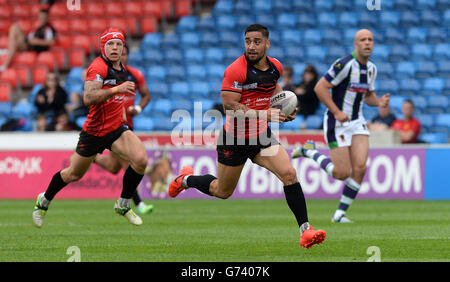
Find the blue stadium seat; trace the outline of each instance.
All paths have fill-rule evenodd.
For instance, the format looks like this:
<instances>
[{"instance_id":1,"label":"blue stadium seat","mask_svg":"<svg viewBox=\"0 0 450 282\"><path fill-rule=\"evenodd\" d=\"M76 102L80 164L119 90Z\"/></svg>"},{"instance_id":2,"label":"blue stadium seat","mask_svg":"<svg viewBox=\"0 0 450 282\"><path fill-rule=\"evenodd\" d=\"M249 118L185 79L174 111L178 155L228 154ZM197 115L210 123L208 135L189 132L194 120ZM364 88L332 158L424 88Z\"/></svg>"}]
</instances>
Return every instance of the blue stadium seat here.
<instances>
[{"instance_id":1,"label":"blue stadium seat","mask_svg":"<svg viewBox=\"0 0 450 282\"><path fill-rule=\"evenodd\" d=\"M360 13L359 21L359 25L365 27L369 28L374 27L379 27L379 17L378 13L367 11L367 9ZM363 1L358 1L361 2Z\"/></svg>"},{"instance_id":2,"label":"blue stadium seat","mask_svg":"<svg viewBox=\"0 0 450 282\"><path fill-rule=\"evenodd\" d=\"M224 48L220 48L216 47L214 48L210 48L206 49L205 58L204 56L205 62L212 63L222 63L225 57L225 50Z\"/></svg>"},{"instance_id":3,"label":"blue stadium seat","mask_svg":"<svg viewBox=\"0 0 450 282\"><path fill-rule=\"evenodd\" d=\"M308 29L304 31L303 36L303 44L306 45L316 45L321 43L323 38L323 30L315 29Z\"/></svg>"},{"instance_id":4,"label":"blue stadium seat","mask_svg":"<svg viewBox=\"0 0 450 282\"><path fill-rule=\"evenodd\" d=\"M295 84L299 84L301 82L304 70L306 66L306 64L304 63L294 63L290 65L293 67L294 77L294 82Z\"/></svg>"},{"instance_id":5,"label":"blue stadium seat","mask_svg":"<svg viewBox=\"0 0 450 282\"><path fill-rule=\"evenodd\" d=\"M295 119L291 121L279 124L279 129L282 130L299 131L301 128L302 123L303 125L304 120L303 116L299 115L297 115Z\"/></svg>"},{"instance_id":6,"label":"blue stadium seat","mask_svg":"<svg viewBox=\"0 0 450 282\"><path fill-rule=\"evenodd\" d=\"M432 56L434 60L446 60L450 59L450 44L448 43L438 43L440 44L436 44L433 49L433 56Z\"/></svg>"},{"instance_id":7,"label":"blue stadium seat","mask_svg":"<svg viewBox=\"0 0 450 282\"><path fill-rule=\"evenodd\" d=\"M237 0L234 6L234 13L244 15L249 15L251 10L252 10L252 5L251 1L245 0Z\"/></svg>"},{"instance_id":8,"label":"blue stadium seat","mask_svg":"<svg viewBox=\"0 0 450 282\"><path fill-rule=\"evenodd\" d=\"M209 83L199 81L201 82L190 82L189 85L190 93L189 97L192 98L201 98L208 97L210 89L209 84Z\"/></svg>"},{"instance_id":9,"label":"blue stadium seat","mask_svg":"<svg viewBox=\"0 0 450 282\"><path fill-rule=\"evenodd\" d=\"M450 9L450 1L448 0L437 0L436 6L434 7L439 10ZM449 13L449 17L450 19L450 15Z\"/></svg>"},{"instance_id":10,"label":"blue stadium seat","mask_svg":"<svg viewBox=\"0 0 450 282\"><path fill-rule=\"evenodd\" d=\"M185 33L182 33L180 37L181 37L180 41L181 45L182 48L197 47L199 46L201 37L201 34L196 32L189 32Z\"/></svg>"},{"instance_id":11,"label":"blue stadium seat","mask_svg":"<svg viewBox=\"0 0 450 282\"><path fill-rule=\"evenodd\" d=\"M225 52L225 63L228 64L229 64L238 58L242 55L244 54L244 50L242 48L238 48L234 47L236 48L227 48Z\"/></svg>"},{"instance_id":12,"label":"blue stadium seat","mask_svg":"<svg viewBox=\"0 0 450 282\"><path fill-rule=\"evenodd\" d=\"M345 44L351 46L349 45L353 46L354 38L355 35L358 30L359 29L353 28L347 28L349 29L344 29L343 34L343 43L341 38L341 44Z\"/></svg>"},{"instance_id":13,"label":"blue stadium seat","mask_svg":"<svg viewBox=\"0 0 450 282\"><path fill-rule=\"evenodd\" d=\"M201 35L200 43L200 47L206 48L211 47L215 47L216 43L217 45L218 43L217 33L213 32L202 32Z\"/></svg>"},{"instance_id":14,"label":"blue stadium seat","mask_svg":"<svg viewBox=\"0 0 450 282\"><path fill-rule=\"evenodd\" d=\"M332 27L336 27L338 22L338 15L337 13L329 12L323 12L325 13L320 13L318 16L318 26L321 27L325 27L327 28Z\"/></svg>"},{"instance_id":15,"label":"blue stadium seat","mask_svg":"<svg viewBox=\"0 0 450 282\"><path fill-rule=\"evenodd\" d=\"M276 13L281 13L288 12L292 11L292 3L291 1L281 0L275 0L273 4L273 12Z\"/></svg>"},{"instance_id":16,"label":"blue stadium seat","mask_svg":"<svg viewBox=\"0 0 450 282\"><path fill-rule=\"evenodd\" d=\"M82 116L77 118L76 117L75 123L78 127L82 128L84 124L87 119L87 117L86 116Z\"/></svg>"},{"instance_id":17,"label":"blue stadium seat","mask_svg":"<svg viewBox=\"0 0 450 282\"><path fill-rule=\"evenodd\" d=\"M405 97L401 96L390 96L390 105L393 111L399 111L401 112L402 107L404 100L405 102Z\"/></svg>"},{"instance_id":18,"label":"blue stadium seat","mask_svg":"<svg viewBox=\"0 0 450 282\"><path fill-rule=\"evenodd\" d=\"M216 18L216 25L218 29L219 30L223 31L224 30L234 30L236 27L238 18L234 15L217 15Z\"/></svg>"},{"instance_id":19,"label":"blue stadium seat","mask_svg":"<svg viewBox=\"0 0 450 282\"><path fill-rule=\"evenodd\" d=\"M255 14L266 13L272 13L273 5L273 0L253 0L253 11Z\"/></svg>"},{"instance_id":20,"label":"blue stadium seat","mask_svg":"<svg viewBox=\"0 0 450 282\"><path fill-rule=\"evenodd\" d=\"M432 130L434 131L445 132L449 133L450 131L450 114L440 114L435 116L435 124Z\"/></svg>"},{"instance_id":21,"label":"blue stadium seat","mask_svg":"<svg viewBox=\"0 0 450 282\"><path fill-rule=\"evenodd\" d=\"M191 64L186 66L186 72L188 81L189 80L194 80L201 81L206 79L206 70L204 65L197 65Z\"/></svg>"},{"instance_id":22,"label":"blue stadium seat","mask_svg":"<svg viewBox=\"0 0 450 282\"><path fill-rule=\"evenodd\" d=\"M416 65L414 62L404 61L405 62L400 62L396 65L396 69L395 74L397 78L413 78L416 72Z\"/></svg>"},{"instance_id":23,"label":"blue stadium seat","mask_svg":"<svg viewBox=\"0 0 450 282\"><path fill-rule=\"evenodd\" d=\"M323 123L323 117L318 115L311 115L307 117L305 121L307 130L308 129L319 129L322 127Z\"/></svg>"},{"instance_id":24,"label":"blue stadium seat","mask_svg":"<svg viewBox=\"0 0 450 282\"><path fill-rule=\"evenodd\" d=\"M328 50L326 57L326 61L331 64L339 58L340 58L346 55L347 54L346 49L342 46L330 46L329 45Z\"/></svg>"},{"instance_id":25,"label":"blue stadium seat","mask_svg":"<svg viewBox=\"0 0 450 282\"><path fill-rule=\"evenodd\" d=\"M146 33L143 37L142 42L141 40L140 47L141 49L148 48L159 48L161 42L163 37L161 33Z\"/></svg>"},{"instance_id":26,"label":"blue stadium seat","mask_svg":"<svg viewBox=\"0 0 450 282\"><path fill-rule=\"evenodd\" d=\"M339 46L340 45L340 41L342 38L341 31L339 30L324 29L323 32L322 44L327 45Z\"/></svg>"},{"instance_id":27,"label":"blue stadium seat","mask_svg":"<svg viewBox=\"0 0 450 282\"><path fill-rule=\"evenodd\" d=\"M405 27L418 26L420 22L419 13L416 11L405 11L403 12L402 12L400 20L400 25Z\"/></svg>"},{"instance_id":28,"label":"blue stadium seat","mask_svg":"<svg viewBox=\"0 0 450 282\"><path fill-rule=\"evenodd\" d=\"M160 48L165 49L175 49L179 47L180 43L180 38L179 34L171 33L167 34L165 34L162 39L160 44ZM143 51L145 51L144 49Z\"/></svg>"},{"instance_id":29,"label":"blue stadium seat","mask_svg":"<svg viewBox=\"0 0 450 282\"><path fill-rule=\"evenodd\" d=\"M446 95L450 95L450 79L446 79L445 82L444 88L443 90L443 94Z\"/></svg>"},{"instance_id":30,"label":"blue stadium seat","mask_svg":"<svg viewBox=\"0 0 450 282\"><path fill-rule=\"evenodd\" d=\"M348 27L354 27L358 25L359 19L359 14L355 12L341 12L343 13L339 13L339 27L347 28Z\"/></svg>"},{"instance_id":31,"label":"blue stadium seat","mask_svg":"<svg viewBox=\"0 0 450 282\"><path fill-rule=\"evenodd\" d=\"M176 26L176 29L177 33L186 32L191 32L195 31L197 25L198 19L198 17L196 16L183 16L185 17L181 17Z\"/></svg>"},{"instance_id":32,"label":"blue stadium seat","mask_svg":"<svg viewBox=\"0 0 450 282\"><path fill-rule=\"evenodd\" d=\"M196 103L200 103L201 105L202 111L205 112L210 110L213 109L213 108L216 103L216 101L212 99L204 98L202 99L197 99L193 102Z\"/></svg>"},{"instance_id":33,"label":"blue stadium seat","mask_svg":"<svg viewBox=\"0 0 450 282\"><path fill-rule=\"evenodd\" d=\"M74 67L72 68L71 68L65 80L66 83L83 83L82 78L83 67Z\"/></svg>"},{"instance_id":34,"label":"blue stadium seat","mask_svg":"<svg viewBox=\"0 0 450 282\"><path fill-rule=\"evenodd\" d=\"M34 104L27 101L25 102L19 102L15 104L12 108L12 110L9 116L11 118L19 118L23 117L28 118L35 114L36 113L36 109L34 106Z\"/></svg>"},{"instance_id":35,"label":"blue stadium seat","mask_svg":"<svg viewBox=\"0 0 450 282\"><path fill-rule=\"evenodd\" d=\"M285 55L284 51L282 47L273 47L271 46L268 51L268 56L275 58L282 62L285 60Z\"/></svg>"},{"instance_id":36,"label":"blue stadium seat","mask_svg":"<svg viewBox=\"0 0 450 282\"><path fill-rule=\"evenodd\" d=\"M423 133L419 135L418 139L426 143L433 144L443 144L449 142L447 141L448 139L447 134L443 132L432 132L428 133Z\"/></svg>"},{"instance_id":37,"label":"blue stadium seat","mask_svg":"<svg viewBox=\"0 0 450 282\"><path fill-rule=\"evenodd\" d=\"M421 25L428 26L441 26L442 24L440 14L440 12L438 11L425 10L420 12Z\"/></svg>"},{"instance_id":38,"label":"blue stadium seat","mask_svg":"<svg viewBox=\"0 0 450 282\"><path fill-rule=\"evenodd\" d=\"M200 48L190 48L184 50L184 62L185 64L196 63L203 63L204 59L205 52L204 49Z\"/></svg>"},{"instance_id":39,"label":"blue stadium seat","mask_svg":"<svg viewBox=\"0 0 450 282\"><path fill-rule=\"evenodd\" d=\"M164 60L163 60L165 64L181 64L183 61L183 53L181 50L177 49L169 49L164 52Z\"/></svg>"},{"instance_id":40,"label":"blue stadium seat","mask_svg":"<svg viewBox=\"0 0 450 282\"><path fill-rule=\"evenodd\" d=\"M297 26L300 28L310 28L317 27L317 20L314 14L308 13L300 13L297 19Z\"/></svg>"},{"instance_id":41,"label":"blue stadium seat","mask_svg":"<svg viewBox=\"0 0 450 282\"><path fill-rule=\"evenodd\" d=\"M379 83L378 88L380 93L390 93L393 95L397 94L397 93L399 90L399 84L397 80L393 79L385 79L383 80L379 80Z\"/></svg>"},{"instance_id":42,"label":"blue stadium seat","mask_svg":"<svg viewBox=\"0 0 450 282\"><path fill-rule=\"evenodd\" d=\"M6 118L8 118L12 110L13 104L10 102L0 102L0 116L2 116Z\"/></svg>"},{"instance_id":43,"label":"blue stadium seat","mask_svg":"<svg viewBox=\"0 0 450 282\"><path fill-rule=\"evenodd\" d=\"M292 44L297 45L299 45L303 43L302 33L300 30L294 29L289 29L285 30L282 30L281 35L281 42L283 45L284 46L288 46Z\"/></svg>"},{"instance_id":44,"label":"blue stadium seat","mask_svg":"<svg viewBox=\"0 0 450 282\"><path fill-rule=\"evenodd\" d=\"M222 47L231 48L229 47L243 46L243 33L239 32L223 31L219 33L219 44L218 46Z\"/></svg>"},{"instance_id":45,"label":"blue stadium seat","mask_svg":"<svg viewBox=\"0 0 450 282\"><path fill-rule=\"evenodd\" d=\"M152 98L156 98L167 97L168 94L169 96L169 88L167 84L165 83L155 81L157 82L155 82L151 80L149 84L148 82L149 93L150 91ZM153 102L152 100L152 102L151 105Z\"/></svg>"},{"instance_id":46,"label":"blue stadium seat","mask_svg":"<svg viewBox=\"0 0 450 282\"><path fill-rule=\"evenodd\" d=\"M371 56L371 58L375 61L379 60L386 61L389 59L390 54L391 46L382 44L378 45L374 48Z\"/></svg>"},{"instance_id":47,"label":"blue stadium seat","mask_svg":"<svg viewBox=\"0 0 450 282\"><path fill-rule=\"evenodd\" d=\"M433 49L432 46L431 46L427 44L413 44L411 50L411 60L427 60L431 58L432 53Z\"/></svg>"},{"instance_id":48,"label":"blue stadium seat","mask_svg":"<svg viewBox=\"0 0 450 282\"><path fill-rule=\"evenodd\" d=\"M255 23L256 22L255 17L254 15L244 14L240 14L242 15L237 15L237 17L236 30L240 31L244 31L248 26Z\"/></svg>"},{"instance_id":49,"label":"blue stadium seat","mask_svg":"<svg viewBox=\"0 0 450 282\"><path fill-rule=\"evenodd\" d=\"M272 30L278 27L277 24L277 18L275 17L271 14L258 14L257 16L256 14L255 20L256 22L265 26L269 28L269 30ZM243 30L239 32L243 32L245 30Z\"/></svg>"},{"instance_id":50,"label":"blue stadium seat","mask_svg":"<svg viewBox=\"0 0 450 282\"><path fill-rule=\"evenodd\" d=\"M422 128L421 132L429 132L434 124L434 116L431 114L415 114L416 119L420 122Z\"/></svg>"},{"instance_id":51,"label":"blue stadium seat","mask_svg":"<svg viewBox=\"0 0 450 282\"><path fill-rule=\"evenodd\" d=\"M430 113L437 114L446 113L448 109L449 105L449 101L450 102L448 97L443 95L431 95L429 96L428 97L428 105L427 112Z\"/></svg>"},{"instance_id":52,"label":"blue stadium seat","mask_svg":"<svg viewBox=\"0 0 450 282\"><path fill-rule=\"evenodd\" d=\"M169 85L169 89L170 93L168 97L168 98L172 97L176 99L181 99L189 97L190 93L190 90L189 83L185 81L181 81L177 82L174 82L170 84ZM171 102L174 102L172 101L174 100L170 99Z\"/></svg>"},{"instance_id":53,"label":"blue stadium seat","mask_svg":"<svg viewBox=\"0 0 450 282\"><path fill-rule=\"evenodd\" d=\"M442 24L445 24L446 26L450 25L450 10L446 10L443 15L443 19Z\"/></svg>"},{"instance_id":54,"label":"blue stadium seat","mask_svg":"<svg viewBox=\"0 0 450 282\"><path fill-rule=\"evenodd\" d=\"M388 62L377 62L377 79L386 79L394 77L394 75L396 72L393 64ZM397 77L398 75L398 70L397 72Z\"/></svg>"},{"instance_id":55,"label":"blue stadium seat","mask_svg":"<svg viewBox=\"0 0 450 282\"><path fill-rule=\"evenodd\" d=\"M441 95L444 88L445 83L443 78L440 78L435 77L431 78L426 78L423 84L423 89L421 93L425 95Z\"/></svg>"},{"instance_id":56,"label":"blue stadium seat","mask_svg":"<svg viewBox=\"0 0 450 282\"><path fill-rule=\"evenodd\" d=\"M140 49L136 50L130 50L129 54L128 55L128 64L135 66L138 66L143 64L144 59L141 50L144 50L151 47L142 47L141 45ZM158 47L154 48L150 48L153 49L157 49Z\"/></svg>"},{"instance_id":57,"label":"blue stadium seat","mask_svg":"<svg viewBox=\"0 0 450 282\"><path fill-rule=\"evenodd\" d=\"M329 11L334 9L334 1L326 0L316 0L314 4L314 9L317 11Z\"/></svg>"},{"instance_id":58,"label":"blue stadium seat","mask_svg":"<svg viewBox=\"0 0 450 282\"><path fill-rule=\"evenodd\" d=\"M384 41L383 39L384 44L394 44L403 43L404 41L405 35L405 31L401 29L397 28L395 28L389 27L391 28L387 28L384 33Z\"/></svg>"},{"instance_id":59,"label":"blue stadium seat","mask_svg":"<svg viewBox=\"0 0 450 282\"><path fill-rule=\"evenodd\" d=\"M214 99L219 100L220 98L220 94L222 85L222 81L216 81L212 82L209 82L209 93L208 97Z\"/></svg>"},{"instance_id":60,"label":"blue stadium seat","mask_svg":"<svg viewBox=\"0 0 450 282\"><path fill-rule=\"evenodd\" d=\"M144 63L143 61L144 65L146 65L161 64L163 61L163 52L158 49L144 49L142 52Z\"/></svg>"},{"instance_id":61,"label":"blue stadium seat","mask_svg":"<svg viewBox=\"0 0 450 282\"><path fill-rule=\"evenodd\" d=\"M439 27L430 27L428 33L427 38L427 42L430 43L437 43L446 42L448 38L447 31L445 28Z\"/></svg>"},{"instance_id":62,"label":"blue stadium seat","mask_svg":"<svg viewBox=\"0 0 450 282\"><path fill-rule=\"evenodd\" d=\"M183 65L177 65L169 65L167 68L166 82L172 82L184 80L186 77L186 73L185 69Z\"/></svg>"},{"instance_id":63,"label":"blue stadium seat","mask_svg":"<svg viewBox=\"0 0 450 282\"><path fill-rule=\"evenodd\" d=\"M437 71L437 67L435 63L432 61L421 61L418 65L416 73L416 77L419 78L426 78L431 77L435 75Z\"/></svg>"},{"instance_id":64,"label":"blue stadium seat","mask_svg":"<svg viewBox=\"0 0 450 282\"><path fill-rule=\"evenodd\" d=\"M418 80L414 79L401 79L400 82L400 88L398 94L403 95L415 95L419 93L422 87L421 83Z\"/></svg>"},{"instance_id":65,"label":"blue stadium seat","mask_svg":"<svg viewBox=\"0 0 450 282\"><path fill-rule=\"evenodd\" d=\"M212 81L216 80L217 81L221 81L223 77L225 70L227 66L222 64L209 64L205 66L206 68L206 76L208 80Z\"/></svg>"},{"instance_id":66,"label":"blue stadium seat","mask_svg":"<svg viewBox=\"0 0 450 282\"><path fill-rule=\"evenodd\" d=\"M415 8L419 10L431 10L435 9L437 2L436 0L416 0L416 3ZM448 0L446 0L446 1L450 3Z\"/></svg>"},{"instance_id":67,"label":"blue stadium seat","mask_svg":"<svg viewBox=\"0 0 450 282\"><path fill-rule=\"evenodd\" d=\"M345 0L335 0L334 7L335 10L338 11L348 11L353 10L353 3L351 1Z\"/></svg>"},{"instance_id":68,"label":"blue stadium seat","mask_svg":"<svg viewBox=\"0 0 450 282\"><path fill-rule=\"evenodd\" d=\"M427 96L414 95L416 96L412 96L408 98L413 101L414 105L415 105L416 113L424 113L427 109L428 105L428 101L425 97Z\"/></svg>"},{"instance_id":69,"label":"blue stadium seat","mask_svg":"<svg viewBox=\"0 0 450 282\"><path fill-rule=\"evenodd\" d=\"M151 118L153 119L154 127L153 131L168 131L172 130L175 126L176 124L172 122L170 116L158 116L160 117Z\"/></svg>"},{"instance_id":70,"label":"blue stadium seat","mask_svg":"<svg viewBox=\"0 0 450 282\"><path fill-rule=\"evenodd\" d=\"M316 61L315 60L319 61L323 61L325 58L327 54L327 47L325 46L307 46L309 47L305 47L307 58L308 59L312 61Z\"/></svg>"},{"instance_id":71,"label":"blue stadium seat","mask_svg":"<svg viewBox=\"0 0 450 282\"><path fill-rule=\"evenodd\" d=\"M442 77L450 78L450 60L445 60L447 61L442 61L438 62L438 68L437 75L441 76Z\"/></svg>"},{"instance_id":72,"label":"blue stadium seat","mask_svg":"<svg viewBox=\"0 0 450 282\"><path fill-rule=\"evenodd\" d=\"M415 8L415 4L414 1L406 0L396 0L394 6L395 9L400 10L411 10Z\"/></svg>"},{"instance_id":73,"label":"blue stadium seat","mask_svg":"<svg viewBox=\"0 0 450 282\"><path fill-rule=\"evenodd\" d=\"M313 7L312 1L297 0L293 0L292 4L292 8L294 11L295 12L312 12L314 9L314 5Z\"/></svg>"},{"instance_id":74,"label":"blue stadium seat","mask_svg":"<svg viewBox=\"0 0 450 282\"><path fill-rule=\"evenodd\" d=\"M155 66L151 66L146 69L145 74L146 80L148 77L148 80L154 80L163 81L166 79L167 71L167 67L161 65L157 65Z\"/></svg>"},{"instance_id":75,"label":"blue stadium seat","mask_svg":"<svg viewBox=\"0 0 450 282\"><path fill-rule=\"evenodd\" d=\"M277 16L277 25L280 30L288 29L292 29L296 27L298 18L298 16L297 14L289 13L283 13Z\"/></svg>"},{"instance_id":76,"label":"blue stadium seat","mask_svg":"<svg viewBox=\"0 0 450 282\"><path fill-rule=\"evenodd\" d=\"M209 15L201 17L201 18L198 19L196 30L201 32L214 31L215 27L215 18Z\"/></svg>"},{"instance_id":77,"label":"blue stadium seat","mask_svg":"<svg viewBox=\"0 0 450 282\"><path fill-rule=\"evenodd\" d=\"M234 5L234 1L232 0L221 0L217 1L212 11L214 15L231 14L233 13Z\"/></svg>"},{"instance_id":78,"label":"blue stadium seat","mask_svg":"<svg viewBox=\"0 0 450 282\"><path fill-rule=\"evenodd\" d=\"M154 121L152 118L143 116L136 116L133 120L134 130L137 131L150 131L154 129Z\"/></svg>"},{"instance_id":79,"label":"blue stadium seat","mask_svg":"<svg viewBox=\"0 0 450 282\"><path fill-rule=\"evenodd\" d=\"M409 43L425 43L428 33L428 29L424 27L413 27L408 29L407 34L406 41Z\"/></svg>"},{"instance_id":80,"label":"blue stadium seat","mask_svg":"<svg viewBox=\"0 0 450 282\"><path fill-rule=\"evenodd\" d=\"M284 50L285 57L284 55L285 60L291 63L292 64L293 63L300 62L305 60L305 53L303 48L299 46L288 46L284 48L285 52Z\"/></svg>"},{"instance_id":81,"label":"blue stadium seat","mask_svg":"<svg viewBox=\"0 0 450 282\"><path fill-rule=\"evenodd\" d=\"M393 62L399 62L403 61L410 60L410 49L408 45L402 45L396 44L392 46L390 55L389 56L389 60Z\"/></svg>"},{"instance_id":82,"label":"blue stadium seat","mask_svg":"<svg viewBox=\"0 0 450 282\"><path fill-rule=\"evenodd\" d=\"M396 27L399 25L400 19L400 12L389 10L384 10L380 15L378 26L381 27Z\"/></svg>"},{"instance_id":83,"label":"blue stadium seat","mask_svg":"<svg viewBox=\"0 0 450 282\"><path fill-rule=\"evenodd\" d=\"M193 107L193 103L192 100L189 100L193 97L189 96L189 99L177 99L173 100L173 110L185 110L189 112L192 112Z\"/></svg>"}]
</instances>

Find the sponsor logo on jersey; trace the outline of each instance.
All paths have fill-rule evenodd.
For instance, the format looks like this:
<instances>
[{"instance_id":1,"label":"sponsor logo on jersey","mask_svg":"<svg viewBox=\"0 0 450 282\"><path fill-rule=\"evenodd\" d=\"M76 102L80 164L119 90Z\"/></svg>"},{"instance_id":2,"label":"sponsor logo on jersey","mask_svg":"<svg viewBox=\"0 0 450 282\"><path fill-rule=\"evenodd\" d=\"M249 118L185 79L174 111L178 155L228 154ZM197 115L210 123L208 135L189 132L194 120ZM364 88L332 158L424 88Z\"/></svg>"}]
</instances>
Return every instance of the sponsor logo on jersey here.
<instances>
[{"instance_id":1,"label":"sponsor logo on jersey","mask_svg":"<svg viewBox=\"0 0 450 282\"><path fill-rule=\"evenodd\" d=\"M243 88L245 90L252 89L256 89L258 87L258 83L256 81L255 83L247 84L248 85L243 85L242 89Z\"/></svg>"}]
</instances>

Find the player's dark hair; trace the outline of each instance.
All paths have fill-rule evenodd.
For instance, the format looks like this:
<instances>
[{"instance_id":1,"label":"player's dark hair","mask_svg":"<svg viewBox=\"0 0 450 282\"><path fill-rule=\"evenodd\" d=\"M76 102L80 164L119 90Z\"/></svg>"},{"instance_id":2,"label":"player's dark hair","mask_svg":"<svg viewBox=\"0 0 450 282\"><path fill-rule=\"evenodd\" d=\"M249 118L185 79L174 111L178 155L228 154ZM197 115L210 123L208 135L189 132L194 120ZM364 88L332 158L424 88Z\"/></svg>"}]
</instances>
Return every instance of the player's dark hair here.
<instances>
[{"instance_id":1,"label":"player's dark hair","mask_svg":"<svg viewBox=\"0 0 450 282\"><path fill-rule=\"evenodd\" d=\"M410 99L406 99L403 103L410 103L413 107L414 109L415 107L414 102Z\"/></svg>"},{"instance_id":2,"label":"player's dark hair","mask_svg":"<svg viewBox=\"0 0 450 282\"><path fill-rule=\"evenodd\" d=\"M262 34L267 40L269 37L269 32L268 28L260 24L252 24L246 28L245 33L246 35L249 32L253 32L257 31L262 33Z\"/></svg>"}]
</instances>

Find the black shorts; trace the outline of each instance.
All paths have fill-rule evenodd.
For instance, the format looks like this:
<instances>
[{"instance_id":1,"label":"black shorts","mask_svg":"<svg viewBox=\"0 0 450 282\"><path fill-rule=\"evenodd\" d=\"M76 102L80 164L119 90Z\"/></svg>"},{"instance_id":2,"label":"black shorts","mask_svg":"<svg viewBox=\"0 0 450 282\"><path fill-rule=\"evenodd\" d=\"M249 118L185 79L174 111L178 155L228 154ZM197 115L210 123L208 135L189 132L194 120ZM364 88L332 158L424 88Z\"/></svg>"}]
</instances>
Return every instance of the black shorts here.
<instances>
[{"instance_id":1,"label":"black shorts","mask_svg":"<svg viewBox=\"0 0 450 282\"><path fill-rule=\"evenodd\" d=\"M236 138L226 133L224 129L221 130L218 140L217 150L218 156L218 162L225 165L230 166L237 166L241 165L245 163L247 159L253 160L262 150L270 147L276 145L280 144L278 140L274 137L269 126L266 131L256 138L242 139Z\"/></svg>"},{"instance_id":2,"label":"black shorts","mask_svg":"<svg viewBox=\"0 0 450 282\"><path fill-rule=\"evenodd\" d=\"M76 152L80 155L84 157L89 157L95 155L99 153L101 154L105 149L111 150L112 145L121 135L124 131L130 130L127 125L121 125L119 128L101 137L91 135L82 130L80 134L78 143L76 148Z\"/></svg>"}]
</instances>

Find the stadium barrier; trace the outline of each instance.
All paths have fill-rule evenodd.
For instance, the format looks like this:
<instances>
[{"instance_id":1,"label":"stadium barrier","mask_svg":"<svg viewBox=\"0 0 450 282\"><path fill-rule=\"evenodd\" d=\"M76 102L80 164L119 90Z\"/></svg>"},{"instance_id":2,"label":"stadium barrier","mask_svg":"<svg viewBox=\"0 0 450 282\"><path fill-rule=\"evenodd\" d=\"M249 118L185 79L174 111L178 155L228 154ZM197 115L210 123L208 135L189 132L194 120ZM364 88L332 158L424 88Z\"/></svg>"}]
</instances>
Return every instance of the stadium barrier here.
<instances>
[{"instance_id":1,"label":"stadium barrier","mask_svg":"<svg viewBox=\"0 0 450 282\"><path fill-rule=\"evenodd\" d=\"M372 147L370 151L366 175L357 198L380 199L450 199L450 184L446 177L448 168L446 161L450 158L450 146L423 146L404 146ZM25 139L23 135L15 134L0 138L0 198L15 199L32 199L46 188L54 173L67 166L71 155L78 139L78 134L29 135ZM183 165L193 165L195 173L204 173L217 174L217 155L214 147L172 147L165 134L140 135L144 142L157 143L161 146L148 147L148 155L151 163L164 151L168 153L173 172L177 173ZM122 188L122 172L114 176L93 164L82 180L68 185L57 197L64 198L117 198ZM268 171L248 161L243 170L238 184L232 198L284 198L282 183ZM295 168L307 198L339 198L343 187L343 182L332 179L311 160L306 158L290 160ZM290 144L305 139L320 139L321 132L304 135L298 134L280 134L280 140L286 140ZM149 179L145 177L141 186L141 194L143 198L151 198L155 195L150 189ZM206 197L194 188L181 194L178 198L201 198ZM288 153L293 147L287 146ZM324 153L328 153L326 149L320 149Z\"/></svg>"}]
</instances>

